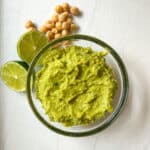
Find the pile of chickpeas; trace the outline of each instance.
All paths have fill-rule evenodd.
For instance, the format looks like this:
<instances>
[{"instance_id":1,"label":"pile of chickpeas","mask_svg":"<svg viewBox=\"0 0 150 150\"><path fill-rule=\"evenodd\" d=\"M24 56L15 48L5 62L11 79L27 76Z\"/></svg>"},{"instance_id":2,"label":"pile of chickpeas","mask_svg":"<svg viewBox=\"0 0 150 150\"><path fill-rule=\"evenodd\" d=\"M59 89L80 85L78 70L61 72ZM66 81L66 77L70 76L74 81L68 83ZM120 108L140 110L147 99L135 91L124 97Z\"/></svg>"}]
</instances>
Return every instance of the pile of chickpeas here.
<instances>
[{"instance_id":1,"label":"pile of chickpeas","mask_svg":"<svg viewBox=\"0 0 150 150\"><path fill-rule=\"evenodd\" d=\"M73 22L73 16L79 16L80 14L80 10L75 6L71 6L67 3L62 3L61 5L57 5L55 8L55 14L53 14L51 18L45 21L45 22L38 30L41 32L45 33L48 38L49 41L71 34L74 32L76 32L78 30L78 26ZM29 31L33 30L37 30L37 29L34 23L30 20L28 20L25 25L25 26L28 30Z\"/></svg>"}]
</instances>

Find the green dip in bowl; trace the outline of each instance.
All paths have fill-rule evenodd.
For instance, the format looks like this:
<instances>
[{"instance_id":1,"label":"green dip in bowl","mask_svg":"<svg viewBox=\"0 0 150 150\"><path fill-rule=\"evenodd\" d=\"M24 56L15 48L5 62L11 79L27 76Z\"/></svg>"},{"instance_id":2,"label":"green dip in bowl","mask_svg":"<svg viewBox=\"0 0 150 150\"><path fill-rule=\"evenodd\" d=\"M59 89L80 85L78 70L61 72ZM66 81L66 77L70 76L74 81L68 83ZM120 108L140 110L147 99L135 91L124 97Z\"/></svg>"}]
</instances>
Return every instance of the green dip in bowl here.
<instances>
[{"instance_id":1,"label":"green dip in bowl","mask_svg":"<svg viewBox=\"0 0 150 150\"><path fill-rule=\"evenodd\" d=\"M85 125L92 123L100 119L105 116L106 112L113 112L112 102L115 94L117 82L113 74L112 68L107 64L105 59L105 55L107 55L107 51L103 51L99 52L94 51L89 47L74 46L70 46L65 48L59 48L51 49L43 59L42 63L43 67L37 72L36 77L36 93L37 99L39 99L46 113L51 121L59 122L66 126Z\"/></svg>"},{"instance_id":2,"label":"green dip in bowl","mask_svg":"<svg viewBox=\"0 0 150 150\"><path fill-rule=\"evenodd\" d=\"M51 42L43 48L41 50L34 59L29 67L27 81L27 95L31 108L38 119L47 127L51 130L63 135L79 137L80 136L87 136L101 131L110 125L117 118L124 107L128 93L128 77L125 66L121 58L113 48L104 42L96 38L85 35L72 35L57 39ZM70 40L72 45L57 46L64 42ZM34 75L33 88L31 82Z\"/></svg>"}]
</instances>

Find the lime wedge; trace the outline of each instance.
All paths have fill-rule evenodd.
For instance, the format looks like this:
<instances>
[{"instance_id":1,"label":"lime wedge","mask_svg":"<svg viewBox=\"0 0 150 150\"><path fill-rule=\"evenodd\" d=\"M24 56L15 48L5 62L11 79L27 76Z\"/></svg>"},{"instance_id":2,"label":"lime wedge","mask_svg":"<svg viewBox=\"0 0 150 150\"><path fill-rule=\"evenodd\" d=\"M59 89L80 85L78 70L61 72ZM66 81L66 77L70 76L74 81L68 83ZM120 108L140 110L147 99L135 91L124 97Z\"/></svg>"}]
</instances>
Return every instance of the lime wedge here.
<instances>
[{"instance_id":1,"label":"lime wedge","mask_svg":"<svg viewBox=\"0 0 150 150\"><path fill-rule=\"evenodd\" d=\"M17 44L17 51L20 58L27 63L30 64L33 59L35 56L40 50L42 48L48 43L48 40L46 36L42 33L36 30L34 31L30 31L22 35L19 40Z\"/></svg>"},{"instance_id":2,"label":"lime wedge","mask_svg":"<svg viewBox=\"0 0 150 150\"><path fill-rule=\"evenodd\" d=\"M2 65L0 72L1 77L5 84L10 88L18 92L20 92L25 91L26 87L26 83L27 73L28 66L25 62L17 61L10 61Z\"/></svg>"}]
</instances>

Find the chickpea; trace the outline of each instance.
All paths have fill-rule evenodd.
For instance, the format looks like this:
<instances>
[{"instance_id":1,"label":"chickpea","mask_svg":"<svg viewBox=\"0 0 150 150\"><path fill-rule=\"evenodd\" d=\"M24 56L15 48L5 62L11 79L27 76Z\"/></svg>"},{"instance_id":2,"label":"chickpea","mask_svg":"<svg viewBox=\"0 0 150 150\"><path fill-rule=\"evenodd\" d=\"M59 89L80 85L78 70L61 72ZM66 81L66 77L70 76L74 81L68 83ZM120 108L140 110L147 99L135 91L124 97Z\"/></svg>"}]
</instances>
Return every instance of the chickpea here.
<instances>
[{"instance_id":1,"label":"chickpea","mask_svg":"<svg viewBox=\"0 0 150 150\"><path fill-rule=\"evenodd\" d=\"M64 21L66 20L69 15L69 13L67 12L65 12L59 15L59 21L63 22Z\"/></svg>"},{"instance_id":2,"label":"chickpea","mask_svg":"<svg viewBox=\"0 0 150 150\"><path fill-rule=\"evenodd\" d=\"M63 30L62 31L62 36L65 36L69 34L69 31L65 29Z\"/></svg>"},{"instance_id":3,"label":"chickpea","mask_svg":"<svg viewBox=\"0 0 150 150\"><path fill-rule=\"evenodd\" d=\"M47 20L46 19L45 24L48 24L52 22L51 20Z\"/></svg>"},{"instance_id":4,"label":"chickpea","mask_svg":"<svg viewBox=\"0 0 150 150\"><path fill-rule=\"evenodd\" d=\"M50 31L55 34L59 32L58 31L56 28L54 28Z\"/></svg>"},{"instance_id":5,"label":"chickpea","mask_svg":"<svg viewBox=\"0 0 150 150\"><path fill-rule=\"evenodd\" d=\"M71 24L73 20L72 19L71 17L68 17L66 21L67 22L70 24Z\"/></svg>"},{"instance_id":6,"label":"chickpea","mask_svg":"<svg viewBox=\"0 0 150 150\"><path fill-rule=\"evenodd\" d=\"M48 23L50 24L45 24L45 26L49 29L51 29L56 25L52 23Z\"/></svg>"},{"instance_id":7,"label":"chickpea","mask_svg":"<svg viewBox=\"0 0 150 150\"><path fill-rule=\"evenodd\" d=\"M62 34L58 33L56 34L55 35L55 39L60 38L62 36L60 35Z\"/></svg>"},{"instance_id":8,"label":"chickpea","mask_svg":"<svg viewBox=\"0 0 150 150\"><path fill-rule=\"evenodd\" d=\"M53 21L51 21L52 27L55 27L55 22Z\"/></svg>"},{"instance_id":9,"label":"chickpea","mask_svg":"<svg viewBox=\"0 0 150 150\"><path fill-rule=\"evenodd\" d=\"M49 41L53 39L54 37L54 33L53 33L50 31L49 30L46 34L48 38Z\"/></svg>"},{"instance_id":10,"label":"chickpea","mask_svg":"<svg viewBox=\"0 0 150 150\"><path fill-rule=\"evenodd\" d=\"M71 32L76 31L78 28L78 26L73 23L72 23L70 27Z\"/></svg>"},{"instance_id":11,"label":"chickpea","mask_svg":"<svg viewBox=\"0 0 150 150\"><path fill-rule=\"evenodd\" d=\"M62 25L62 29L69 29L70 28L70 24L67 22L63 22Z\"/></svg>"},{"instance_id":12,"label":"chickpea","mask_svg":"<svg viewBox=\"0 0 150 150\"><path fill-rule=\"evenodd\" d=\"M32 21L30 20L29 20L25 23L25 27L28 28L35 26L34 25Z\"/></svg>"},{"instance_id":13,"label":"chickpea","mask_svg":"<svg viewBox=\"0 0 150 150\"><path fill-rule=\"evenodd\" d=\"M74 6L70 8L70 10L71 14L76 16L80 14L80 12L78 8Z\"/></svg>"},{"instance_id":14,"label":"chickpea","mask_svg":"<svg viewBox=\"0 0 150 150\"><path fill-rule=\"evenodd\" d=\"M55 7L55 11L58 13L62 13L64 10L62 6L60 5L58 5Z\"/></svg>"},{"instance_id":15,"label":"chickpea","mask_svg":"<svg viewBox=\"0 0 150 150\"><path fill-rule=\"evenodd\" d=\"M62 4L62 6L64 10L65 11L69 12L70 8L69 4L65 2L65 3Z\"/></svg>"},{"instance_id":16,"label":"chickpea","mask_svg":"<svg viewBox=\"0 0 150 150\"><path fill-rule=\"evenodd\" d=\"M35 31L37 29L34 27L30 27L29 26L28 31Z\"/></svg>"},{"instance_id":17,"label":"chickpea","mask_svg":"<svg viewBox=\"0 0 150 150\"><path fill-rule=\"evenodd\" d=\"M63 45L67 45L71 44L71 41L65 41L64 40Z\"/></svg>"},{"instance_id":18,"label":"chickpea","mask_svg":"<svg viewBox=\"0 0 150 150\"><path fill-rule=\"evenodd\" d=\"M56 14L52 15L52 20L53 22L57 22L58 20L58 16L59 15Z\"/></svg>"},{"instance_id":19,"label":"chickpea","mask_svg":"<svg viewBox=\"0 0 150 150\"><path fill-rule=\"evenodd\" d=\"M62 23L60 22L56 22L55 27L58 27L62 25Z\"/></svg>"},{"instance_id":20,"label":"chickpea","mask_svg":"<svg viewBox=\"0 0 150 150\"><path fill-rule=\"evenodd\" d=\"M48 27L44 25L40 27L39 31L45 33L50 29L46 28Z\"/></svg>"},{"instance_id":21,"label":"chickpea","mask_svg":"<svg viewBox=\"0 0 150 150\"><path fill-rule=\"evenodd\" d=\"M60 22L56 22L55 26L58 31L61 31L62 29L62 23Z\"/></svg>"},{"instance_id":22,"label":"chickpea","mask_svg":"<svg viewBox=\"0 0 150 150\"><path fill-rule=\"evenodd\" d=\"M67 17L71 16L70 15L67 11L62 14L65 15Z\"/></svg>"}]
</instances>

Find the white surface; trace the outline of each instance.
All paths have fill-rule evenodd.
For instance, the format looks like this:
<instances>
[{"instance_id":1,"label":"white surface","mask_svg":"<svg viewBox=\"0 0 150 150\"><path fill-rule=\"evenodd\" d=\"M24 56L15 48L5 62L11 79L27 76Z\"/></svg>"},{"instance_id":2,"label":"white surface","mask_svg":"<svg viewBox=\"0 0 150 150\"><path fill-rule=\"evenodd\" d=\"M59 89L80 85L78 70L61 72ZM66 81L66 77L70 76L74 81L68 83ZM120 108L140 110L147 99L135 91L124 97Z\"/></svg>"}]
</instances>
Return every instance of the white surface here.
<instances>
[{"instance_id":1,"label":"white surface","mask_svg":"<svg viewBox=\"0 0 150 150\"><path fill-rule=\"evenodd\" d=\"M150 68L149 70L150 62L150 0L69 0L70 4L79 6L79 7L83 12L83 16L76 19L81 28L80 33L92 35L97 37L111 44L117 51L123 59L128 70L130 81L130 92L127 104L123 112L113 125L97 135L89 136L91 137L77 138L65 137L52 132L42 125L36 118L32 112L27 102L25 95L16 93L10 90L0 81L0 150L56 150L121 150L150 150L150 144L150 96L149 92L150 86ZM43 23L45 19L49 17L55 5L63 1L59 0L12 0L14 1L6 0L0 0L0 60L0 64L10 60L18 59L16 51L16 43L21 33L23 33L25 20L29 18L38 23Z\"/></svg>"}]
</instances>

